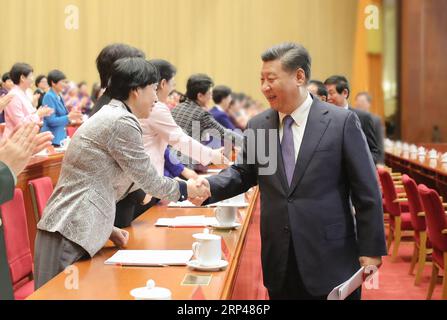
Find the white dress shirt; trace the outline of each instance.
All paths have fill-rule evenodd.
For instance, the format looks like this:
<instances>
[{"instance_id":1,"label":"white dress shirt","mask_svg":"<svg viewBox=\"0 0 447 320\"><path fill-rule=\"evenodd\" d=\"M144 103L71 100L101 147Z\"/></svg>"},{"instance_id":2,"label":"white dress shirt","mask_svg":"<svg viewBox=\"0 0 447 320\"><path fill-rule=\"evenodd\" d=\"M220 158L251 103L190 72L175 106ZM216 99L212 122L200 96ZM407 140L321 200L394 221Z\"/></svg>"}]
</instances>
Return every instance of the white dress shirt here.
<instances>
[{"instance_id":1,"label":"white dress shirt","mask_svg":"<svg viewBox=\"0 0 447 320\"><path fill-rule=\"evenodd\" d=\"M297 108L292 112L291 116L295 122L292 125L293 136L294 142L295 155L295 159L297 159L299 153L307 122L310 110L313 100L309 93L308 94L306 100ZM280 119L279 128L279 135L280 141L282 141L283 133L283 120L287 115L279 112L279 121Z\"/></svg>"}]
</instances>

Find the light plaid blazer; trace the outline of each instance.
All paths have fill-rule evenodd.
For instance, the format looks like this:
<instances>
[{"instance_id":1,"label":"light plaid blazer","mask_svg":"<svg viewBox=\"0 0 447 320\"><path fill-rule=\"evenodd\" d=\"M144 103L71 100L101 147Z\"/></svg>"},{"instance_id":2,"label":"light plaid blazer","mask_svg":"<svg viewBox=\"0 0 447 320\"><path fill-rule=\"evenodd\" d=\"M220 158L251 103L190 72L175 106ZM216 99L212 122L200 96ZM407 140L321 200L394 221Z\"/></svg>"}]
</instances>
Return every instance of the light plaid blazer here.
<instances>
[{"instance_id":1,"label":"light plaid blazer","mask_svg":"<svg viewBox=\"0 0 447 320\"><path fill-rule=\"evenodd\" d=\"M142 189L147 193L159 198L171 201L178 201L180 197L179 185L177 181L158 175L143 147L142 132L140 125L136 117L128 111L123 103L117 100L112 100L78 129L71 142L65 154L58 183L44 211L43 216L38 225L38 229L53 232L58 232L68 239L81 246L93 257L104 245L111 235L115 216L115 203L133 190Z\"/></svg>"}]
</instances>

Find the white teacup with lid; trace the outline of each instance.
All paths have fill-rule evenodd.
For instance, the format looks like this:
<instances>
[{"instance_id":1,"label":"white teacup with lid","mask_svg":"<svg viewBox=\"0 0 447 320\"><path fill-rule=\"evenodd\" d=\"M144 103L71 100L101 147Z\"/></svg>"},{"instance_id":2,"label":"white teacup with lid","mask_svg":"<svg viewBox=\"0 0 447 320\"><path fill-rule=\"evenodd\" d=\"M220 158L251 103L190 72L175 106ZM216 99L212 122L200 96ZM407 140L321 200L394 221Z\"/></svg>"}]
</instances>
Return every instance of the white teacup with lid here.
<instances>
[{"instance_id":1,"label":"white teacup with lid","mask_svg":"<svg viewBox=\"0 0 447 320\"><path fill-rule=\"evenodd\" d=\"M217 235L209 233L209 229L205 228L203 233L194 234L193 237L196 241L193 243L192 248L194 255L198 262L202 266L214 266L218 265L221 261L222 256L221 241L221 237Z\"/></svg>"},{"instance_id":2,"label":"white teacup with lid","mask_svg":"<svg viewBox=\"0 0 447 320\"><path fill-rule=\"evenodd\" d=\"M432 148L429 152L429 158L432 159L436 159L438 158L438 154L437 150L433 149Z\"/></svg>"},{"instance_id":3,"label":"white teacup with lid","mask_svg":"<svg viewBox=\"0 0 447 320\"><path fill-rule=\"evenodd\" d=\"M135 299L136 300L171 300L172 295L170 290L165 288L155 286L155 281L151 279L147 281L146 287L137 288L132 290L130 293Z\"/></svg>"},{"instance_id":4,"label":"white teacup with lid","mask_svg":"<svg viewBox=\"0 0 447 320\"><path fill-rule=\"evenodd\" d=\"M229 204L225 203L222 203L214 210L216 218L220 226L232 226L235 222L238 210L238 207L230 203Z\"/></svg>"}]
</instances>

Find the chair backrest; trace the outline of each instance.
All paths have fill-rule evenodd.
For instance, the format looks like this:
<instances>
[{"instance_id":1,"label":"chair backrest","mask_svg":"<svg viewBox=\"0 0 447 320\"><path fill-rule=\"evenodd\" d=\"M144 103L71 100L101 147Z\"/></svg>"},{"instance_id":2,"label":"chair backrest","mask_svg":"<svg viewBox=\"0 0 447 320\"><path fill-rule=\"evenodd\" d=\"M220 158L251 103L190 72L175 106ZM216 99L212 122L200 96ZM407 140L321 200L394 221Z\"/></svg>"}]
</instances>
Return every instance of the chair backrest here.
<instances>
[{"instance_id":1,"label":"chair backrest","mask_svg":"<svg viewBox=\"0 0 447 320\"><path fill-rule=\"evenodd\" d=\"M67 137L68 135L71 139L77 130L78 128L78 127L67 126L66 129Z\"/></svg>"},{"instance_id":2,"label":"chair backrest","mask_svg":"<svg viewBox=\"0 0 447 320\"><path fill-rule=\"evenodd\" d=\"M386 210L390 215L395 216L401 216L400 204L393 201L397 199L397 195L392 178L389 172L381 167L377 169L379 175L380 181L382 188L383 196L385 200L386 206Z\"/></svg>"},{"instance_id":3,"label":"chair backrest","mask_svg":"<svg viewBox=\"0 0 447 320\"><path fill-rule=\"evenodd\" d=\"M427 187L422 184L418 186L418 189L422 202L426 216L427 230L429 238L434 248L443 252L447 252L447 234L442 234L442 230L447 229L447 217L444 210L443 206L438 193L434 190Z\"/></svg>"},{"instance_id":4,"label":"chair backrest","mask_svg":"<svg viewBox=\"0 0 447 320\"><path fill-rule=\"evenodd\" d=\"M50 177L43 177L37 179L31 180L28 182L31 193L34 211L36 217L36 221L39 221L41 218L49 198L53 192L53 185Z\"/></svg>"},{"instance_id":5,"label":"chair backrest","mask_svg":"<svg viewBox=\"0 0 447 320\"><path fill-rule=\"evenodd\" d=\"M30 247L27 224L26 214L24 205L23 194L20 189L16 188L13 199L0 206L4 229L4 234L7 258L10 270L13 286L17 284L27 277L32 276L33 262Z\"/></svg>"},{"instance_id":6,"label":"chair backrest","mask_svg":"<svg viewBox=\"0 0 447 320\"><path fill-rule=\"evenodd\" d=\"M411 220L414 231L425 231L426 227L425 216L418 216L418 213L423 212L423 208L418 190L417 185L414 180L407 175L405 173L402 177L402 182L408 199L409 209L411 216Z\"/></svg>"}]
</instances>

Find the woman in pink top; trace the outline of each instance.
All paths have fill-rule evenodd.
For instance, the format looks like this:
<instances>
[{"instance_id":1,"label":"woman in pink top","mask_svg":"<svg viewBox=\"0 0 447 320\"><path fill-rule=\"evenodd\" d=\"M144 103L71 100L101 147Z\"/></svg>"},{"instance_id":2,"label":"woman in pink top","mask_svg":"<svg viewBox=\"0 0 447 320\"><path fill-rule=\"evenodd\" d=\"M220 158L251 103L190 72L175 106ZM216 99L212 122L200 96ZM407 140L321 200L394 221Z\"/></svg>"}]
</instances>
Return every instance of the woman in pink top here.
<instances>
[{"instance_id":1,"label":"woman in pink top","mask_svg":"<svg viewBox=\"0 0 447 320\"><path fill-rule=\"evenodd\" d=\"M146 151L151 157L151 161L159 174L163 175L164 161L164 153L167 146L170 145L175 149L197 161L205 166L211 163L217 164L228 163L228 159L223 156L223 148L217 149L212 149L203 145L186 134L175 122L167 105L167 101L169 94L175 87L175 82L174 77L176 73L175 67L167 61L156 59L149 61L158 68L160 75L160 80L157 91L158 101L155 105L149 118L140 120L140 122L143 132L143 140Z\"/></svg>"},{"instance_id":2,"label":"woman in pink top","mask_svg":"<svg viewBox=\"0 0 447 320\"><path fill-rule=\"evenodd\" d=\"M16 126L26 122L31 122L40 123L43 117L53 114L53 110L47 107L42 107L37 110L33 106L32 102L26 93L26 90L30 88L34 80L33 77L33 70L31 66L25 63L15 63L11 70L10 75L11 79L15 85L8 94L14 97L13 98L5 109L5 121L6 125L3 137L6 138L11 134Z\"/></svg>"}]
</instances>

